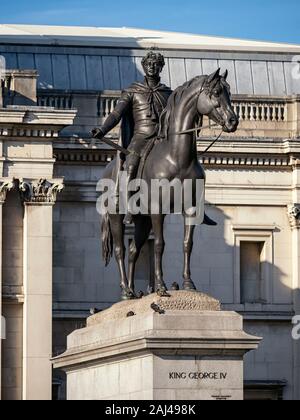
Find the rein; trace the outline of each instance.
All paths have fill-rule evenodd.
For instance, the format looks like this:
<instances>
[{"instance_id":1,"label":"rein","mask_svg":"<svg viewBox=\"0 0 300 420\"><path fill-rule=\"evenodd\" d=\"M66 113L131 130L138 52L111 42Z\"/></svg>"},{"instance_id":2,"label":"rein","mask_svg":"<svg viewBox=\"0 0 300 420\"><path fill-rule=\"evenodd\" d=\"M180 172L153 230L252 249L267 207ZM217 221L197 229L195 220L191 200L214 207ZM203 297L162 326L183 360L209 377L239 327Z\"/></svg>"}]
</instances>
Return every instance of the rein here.
<instances>
[{"instance_id":1,"label":"rein","mask_svg":"<svg viewBox=\"0 0 300 420\"><path fill-rule=\"evenodd\" d=\"M208 146L206 150L200 153L200 155L202 155L208 152L221 137L223 133L223 128L220 133L214 141Z\"/></svg>"},{"instance_id":2,"label":"rein","mask_svg":"<svg viewBox=\"0 0 300 420\"><path fill-rule=\"evenodd\" d=\"M202 127L197 127L193 129L191 129L176 133L173 134L175 135L181 135L190 133L203 130L209 128L213 128L218 126L221 124L211 124L213 125L209 125ZM206 153L213 147L215 143L219 141L223 133L223 127L220 133L214 141L208 146L206 150L200 153L200 155L202 155ZM198 141L201 139L195 139Z\"/></svg>"}]
</instances>

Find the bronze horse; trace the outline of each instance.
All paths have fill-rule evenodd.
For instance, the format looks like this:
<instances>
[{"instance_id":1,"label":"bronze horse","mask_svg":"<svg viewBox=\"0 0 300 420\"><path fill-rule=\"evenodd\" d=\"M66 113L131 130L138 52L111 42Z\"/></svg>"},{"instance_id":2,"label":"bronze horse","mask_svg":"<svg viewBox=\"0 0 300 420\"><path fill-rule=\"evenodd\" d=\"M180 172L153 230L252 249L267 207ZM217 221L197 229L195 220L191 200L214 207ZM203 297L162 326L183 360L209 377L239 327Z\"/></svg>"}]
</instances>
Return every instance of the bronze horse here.
<instances>
[{"instance_id":1,"label":"bronze horse","mask_svg":"<svg viewBox=\"0 0 300 420\"><path fill-rule=\"evenodd\" d=\"M169 98L168 104L161 117L160 134L145 163L142 178L149 185L153 179L161 180L165 179L171 181L175 179L182 181L189 179L193 181L201 180L205 181L205 173L197 158L197 143L194 133L177 134L195 127L202 120L203 116L207 116L222 127L225 132L236 132L238 125L238 119L231 105L230 87L226 80L228 75L227 71L221 77L219 69L209 76L198 76L175 90ZM127 276L125 265L124 224L123 225L124 214L104 214L102 222L102 235L103 257L108 266L114 250L120 273L122 294L122 299L131 299L136 298L134 287L135 266L140 253L152 230L154 235L155 271L155 288L157 292L166 293L167 288L163 278L162 262L165 245L164 234L163 230L165 217L159 204L160 214L134 215L135 234L129 250L129 271ZM188 214L183 214L185 220L183 289L188 290L197 290L191 278L190 264L195 226L187 223ZM116 159L105 169L104 178L113 180L115 176ZM171 202L171 210L174 206L174 202Z\"/></svg>"}]
</instances>

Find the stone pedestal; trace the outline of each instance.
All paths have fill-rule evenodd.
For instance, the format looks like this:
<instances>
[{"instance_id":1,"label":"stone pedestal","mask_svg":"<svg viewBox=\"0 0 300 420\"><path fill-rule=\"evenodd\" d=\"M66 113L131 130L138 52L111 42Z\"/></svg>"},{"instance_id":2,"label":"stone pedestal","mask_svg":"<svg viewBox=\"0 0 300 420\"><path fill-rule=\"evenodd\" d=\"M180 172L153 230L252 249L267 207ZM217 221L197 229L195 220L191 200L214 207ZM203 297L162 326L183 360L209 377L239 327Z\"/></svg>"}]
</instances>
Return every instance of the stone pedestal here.
<instances>
[{"instance_id":1,"label":"stone pedestal","mask_svg":"<svg viewBox=\"0 0 300 420\"><path fill-rule=\"evenodd\" d=\"M243 330L242 317L235 313L221 311L219 302L204 294L193 292L171 292L171 297L162 297L151 295L138 301L118 303L108 310L89 318L87 328L76 331L68 337L68 347L66 353L54 360L54 366L65 370L67 374L67 394L69 400L214 400L222 399L235 400L243 400L243 357L245 353L258 347L260 338L247 335Z\"/></svg>"}]
</instances>

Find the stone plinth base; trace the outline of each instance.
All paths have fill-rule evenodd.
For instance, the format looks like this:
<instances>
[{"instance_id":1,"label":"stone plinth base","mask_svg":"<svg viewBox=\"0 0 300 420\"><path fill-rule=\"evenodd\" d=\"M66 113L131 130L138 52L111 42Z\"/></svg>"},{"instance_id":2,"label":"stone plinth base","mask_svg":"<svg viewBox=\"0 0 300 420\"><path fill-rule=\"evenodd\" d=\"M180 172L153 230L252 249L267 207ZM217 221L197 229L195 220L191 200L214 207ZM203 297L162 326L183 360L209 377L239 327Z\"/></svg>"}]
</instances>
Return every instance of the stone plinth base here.
<instances>
[{"instance_id":1,"label":"stone plinth base","mask_svg":"<svg viewBox=\"0 0 300 420\"><path fill-rule=\"evenodd\" d=\"M260 338L247 335L243 330L242 317L235 313L221 311L219 302L206 295L194 292L171 292L171 297L160 297L152 295L137 301L118 303L108 310L89 318L87 328L76 331L68 337L68 348L66 353L54 360L54 367L64 369L67 373L67 394L69 400L211 400L222 399L243 400L243 357L245 353L258 347Z\"/></svg>"}]
</instances>

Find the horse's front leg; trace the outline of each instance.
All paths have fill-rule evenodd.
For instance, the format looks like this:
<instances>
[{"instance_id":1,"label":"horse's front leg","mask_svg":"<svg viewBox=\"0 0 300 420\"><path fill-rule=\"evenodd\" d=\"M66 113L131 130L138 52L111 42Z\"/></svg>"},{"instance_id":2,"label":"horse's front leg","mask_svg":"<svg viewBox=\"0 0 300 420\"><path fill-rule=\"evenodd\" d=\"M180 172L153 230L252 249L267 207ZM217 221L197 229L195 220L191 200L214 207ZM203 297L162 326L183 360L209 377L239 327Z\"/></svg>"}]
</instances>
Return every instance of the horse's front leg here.
<instances>
[{"instance_id":1,"label":"horse's front leg","mask_svg":"<svg viewBox=\"0 0 300 420\"><path fill-rule=\"evenodd\" d=\"M193 225L187 224L187 217L185 217L185 223L184 246L184 270L183 275L184 281L183 286L184 290L196 290L195 284L193 282L191 278L191 267L190 269L191 261L191 257L193 249L193 240L195 228L195 225Z\"/></svg>"},{"instance_id":2,"label":"horse's front leg","mask_svg":"<svg viewBox=\"0 0 300 420\"><path fill-rule=\"evenodd\" d=\"M129 251L129 265L128 286L130 291L135 294L135 272L136 264L141 252L142 248L148 239L151 231L152 226L150 217L145 216L134 216L135 230L135 235L133 240L131 243Z\"/></svg>"},{"instance_id":3,"label":"horse's front leg","mask_svg":"<svg viewBox=\"0 0 300 420\"><path fill-rule=\"evenodd\" d=\"M152 215L152 223L154 234L154 243L155 265L155 285L156 291L163 292L167 290L166 284L164 283L163 276L163 272L162 263L165 246L164 234L163 232L165 216L163 215Z\"/></svg>"}]
</instances>

